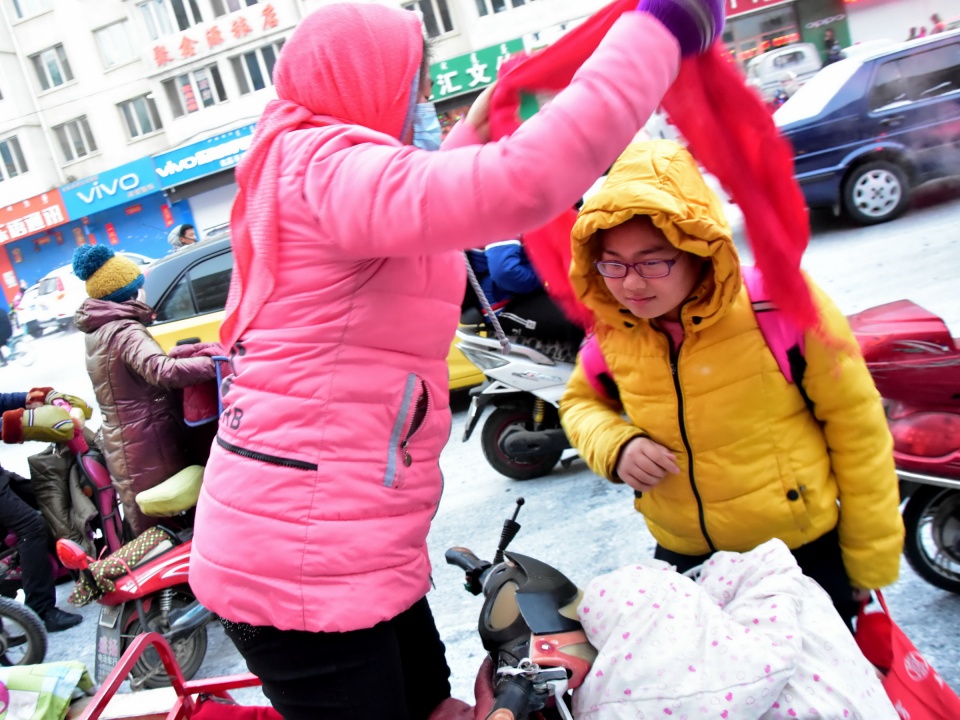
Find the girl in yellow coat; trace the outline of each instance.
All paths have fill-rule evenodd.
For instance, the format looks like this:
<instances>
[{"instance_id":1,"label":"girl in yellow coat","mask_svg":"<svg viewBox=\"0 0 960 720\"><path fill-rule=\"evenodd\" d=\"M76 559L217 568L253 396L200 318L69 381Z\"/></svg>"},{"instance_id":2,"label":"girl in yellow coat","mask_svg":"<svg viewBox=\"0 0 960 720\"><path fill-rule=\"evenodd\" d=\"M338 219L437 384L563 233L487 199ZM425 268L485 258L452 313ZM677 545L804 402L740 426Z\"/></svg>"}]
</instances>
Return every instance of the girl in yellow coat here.
<instances>
[{"instance_id":1,"label":"girl in yellow coat","mask_svg":"<svg viewBox=\"0 0 960 720\"><path fill-rule=\"evenodd\" d=\"M636 503L657 543L656 556L686 571L719 550L745 552L772 538L781 538L794 553L802 569L826 589L848 626L866 592L897 580L903 533L891 440L878 393L861 358L829 348L812 332L805 336L803 391L786 379L763 337L741 277L739 261L719 199L705 184L693 159L683 147L667 140L630 145L614 166L601 189L584 204L573 232L572 282L582 302L594 312L596 337L619 394L619 403L596 391L579 362L560 405L562 423L571 441L596 473L635 489ZM810 283L827 333L856 346L848 324L833 303Z\"/></svg>"}]
</instances>

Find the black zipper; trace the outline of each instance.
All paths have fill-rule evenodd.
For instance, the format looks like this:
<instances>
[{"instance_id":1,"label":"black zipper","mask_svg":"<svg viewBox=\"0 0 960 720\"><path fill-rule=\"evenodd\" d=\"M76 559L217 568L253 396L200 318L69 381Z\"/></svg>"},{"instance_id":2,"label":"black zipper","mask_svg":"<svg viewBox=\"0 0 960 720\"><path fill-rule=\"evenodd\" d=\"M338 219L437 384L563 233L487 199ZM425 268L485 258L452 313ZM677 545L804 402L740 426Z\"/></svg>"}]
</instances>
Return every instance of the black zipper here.
<instances>
[{"instance_id":1,"label":"black zipper","mask_svg":"<svg viewBox=\"0 0 960 720\"><path fill-rule=\"evenodd\" d=\"M314 463L266 454L245 449L223 440L218 434L216 438L218 444L225 449L229 451L244 457L262 462L296 469L312 471L318 470L318 465Z\"/></svg>"},{"instance_id":2,"label":"black zipper","mask_svg":"<svg viewBox=\"0 0 960 720\"><path fill-rule=\"evenodd\" d=\"M717 551L707 531L703 503L695 481L694 458L685 427L684 401L680 383L678 367L679 361L679 350L674 347L673 339L668 332L657 328L658 331L665 335L669 345L670 365L678 402L678 418L681 437L687 454L690 484L697 503L699 524L703 535L712 553Z\"/></svg>"}]
</instances>

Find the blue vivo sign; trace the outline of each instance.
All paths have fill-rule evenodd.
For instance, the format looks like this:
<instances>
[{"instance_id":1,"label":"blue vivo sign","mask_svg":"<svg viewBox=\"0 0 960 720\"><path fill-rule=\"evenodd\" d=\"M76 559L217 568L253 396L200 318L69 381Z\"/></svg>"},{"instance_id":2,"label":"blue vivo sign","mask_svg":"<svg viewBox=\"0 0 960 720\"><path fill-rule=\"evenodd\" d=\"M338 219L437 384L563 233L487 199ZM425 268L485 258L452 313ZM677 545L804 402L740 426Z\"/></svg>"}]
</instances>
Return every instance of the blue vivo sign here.
<instances>
[{"instance_id":1,"label":"blue vivo sign","mask_svg":"<svg viewBox=\"0 0 960 720\"><path fill-rule=\"evenodd\" d=\"M66 209L71 219L76 219L129 202L143 195L158 192L161 188L150 157L145 157L138 160L68 184L59 189Z\"/></svg>"},{"instance_id":2,"label":"blue vivo sign","mask_svg":"<svg viewBox=\"0 0 960 720\"><path fill-rule=\"evenodd\" d=\"M153 156L153 162L163 188L168 188L236 165L250 146L255 124L251 124L175 150Z\"/></svg>"}]
</instances>

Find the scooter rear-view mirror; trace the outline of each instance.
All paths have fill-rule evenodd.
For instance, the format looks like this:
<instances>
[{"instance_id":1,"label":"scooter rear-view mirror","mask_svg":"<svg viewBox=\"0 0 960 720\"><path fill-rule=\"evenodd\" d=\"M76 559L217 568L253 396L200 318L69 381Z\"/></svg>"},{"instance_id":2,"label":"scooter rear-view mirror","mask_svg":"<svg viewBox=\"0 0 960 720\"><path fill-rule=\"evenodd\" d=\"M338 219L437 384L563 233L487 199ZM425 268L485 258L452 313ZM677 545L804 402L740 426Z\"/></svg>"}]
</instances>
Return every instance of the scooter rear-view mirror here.
<instances>
[{"instance_id":1,"label":"scooter rear-view mirror","mask_svg":"<svg viewBox=\"0 0 960 720\"><path fill-rule=\"evenodd\" d=\"M77 543L73 541L65 539L59 539L56 544L56 549L58 557L65 567L74 570L86 570L89 566L89 559L83 548Z\"/></svg>"}]
</instances>

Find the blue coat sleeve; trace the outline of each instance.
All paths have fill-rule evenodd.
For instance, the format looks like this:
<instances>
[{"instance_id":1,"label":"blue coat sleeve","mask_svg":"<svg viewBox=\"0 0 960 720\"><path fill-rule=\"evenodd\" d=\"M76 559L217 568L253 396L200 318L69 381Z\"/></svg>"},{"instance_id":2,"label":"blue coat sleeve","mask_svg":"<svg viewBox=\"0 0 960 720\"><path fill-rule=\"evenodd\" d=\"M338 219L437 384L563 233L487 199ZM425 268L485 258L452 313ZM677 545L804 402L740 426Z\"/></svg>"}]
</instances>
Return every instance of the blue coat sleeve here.
<instances>
[{"instance_id":1,"label":"blue coat sleeve","mask_svg":"<svg viewBox=\"0 0 960 720\"><path fill-rule=\"evenodd\" d=\"M25 408L27 393L23 392L21 393L0 393L0 414L11 410Z\"/></svg>"},{"instance_id":2,"label":"blue coat sleeve","mask_svg":"<svg viewBox=\"0 0 960 720\"><path fill-rule=\"evenodd\" d=\"M0 393L0 414L4 413L10 410L25 408L27 393ZM2 429L2 420L0 420L0 429Z\"/></svg>"},{"instance_id":3,"label":"blue coat sleeve","mask_svg":"<svg viewBox=\"0 0 960 720\"><path fill-rule=\"evenodd\" d=\"M519 240L514 239L499 242L486 246L485 253L489 267L491 277L496 286L509 293L514 294L530 293L541 289L542 285L531 265Z\"/></svg>"}]
</instances>

